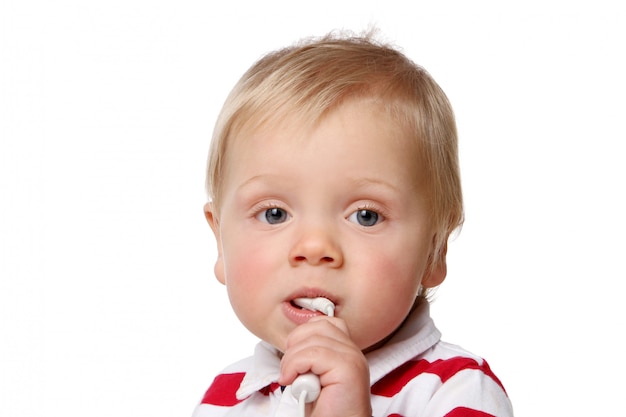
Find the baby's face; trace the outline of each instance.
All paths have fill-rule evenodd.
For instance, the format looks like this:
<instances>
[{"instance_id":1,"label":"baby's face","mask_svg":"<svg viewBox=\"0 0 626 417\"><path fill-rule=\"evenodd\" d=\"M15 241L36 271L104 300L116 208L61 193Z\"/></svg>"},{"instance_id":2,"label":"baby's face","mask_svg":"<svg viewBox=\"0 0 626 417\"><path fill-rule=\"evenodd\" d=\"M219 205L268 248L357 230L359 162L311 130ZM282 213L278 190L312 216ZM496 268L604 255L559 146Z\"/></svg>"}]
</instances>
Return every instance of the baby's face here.
<instances>
[{"instance_id":1,"label":"baby's face","mask_svg":"<svg viewBox=\"0 0 626 417\"><path fill-rule=\"evenodd\" d=\"M419 182L420 170L413 145L406 132L371 102L352 101L329 114L314 130L269 129L238 135L229 146L224 172L219 218L213 225L218 240L219 256L215 274L226 286L234 310L244 325L258 337L284 351L286 336L298 325L316 314L295 306L291 300L300 297L325 296L336 305L335 316L346 321L353 341L364 351L388 336L400 325L413 305L420 283L429 286L438 285L444 277L439 272L427 273L428 259L432 251L433 232L429 223L427 198Z\"/></svg>"}]
</instances>

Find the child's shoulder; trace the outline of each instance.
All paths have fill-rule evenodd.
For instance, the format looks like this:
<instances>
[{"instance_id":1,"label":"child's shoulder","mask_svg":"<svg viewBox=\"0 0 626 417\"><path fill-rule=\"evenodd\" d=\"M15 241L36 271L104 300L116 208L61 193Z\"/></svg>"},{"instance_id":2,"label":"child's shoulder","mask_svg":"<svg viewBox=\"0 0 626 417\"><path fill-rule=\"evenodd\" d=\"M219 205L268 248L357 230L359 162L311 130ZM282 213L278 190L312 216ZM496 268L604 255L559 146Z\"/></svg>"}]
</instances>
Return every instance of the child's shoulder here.
<instances>
[{"instance_id":1,"label":"child's shoulder","mask_svg":"<svg viewBox=\"0 0 626 417\"><path fill-rule=\"evenodd\" d=\"M440 341L420 355L409 360L375 383L372 387L372 394L380 399L385 398L396 402L389 407L397 407L399 403L401 408L395 411L405 411L402 405L410 398L414 407L421 407L422 412L437 410L436 415L469 415L464 413L470 411L484 413L479 415L512 416L511 406L506 391L498 378L492 371L488 363L482 358L456 345Z\"/></svg>"},{"instance_id":2,"label":"child's shoulder","mask_svg":"<svg viewBox=\"0 0 626 417\"><path fill-rule=\"evenodd\" d=\"M458 345L439 340L436 344L422 354L419 358L434 361L444 361L452 359L463 358L480 363L484 362L483 358Z\"/></svg>"},{"instance_id":3,"label":"child's shoulder","mask_svg":"<svg viewBox=\"0 0 626 417\"><path fill-rule=\"evenodd\" d=\"M492 380L504 391L503 385L491 369L486 360L457 345L441 341L422 356L421 361L425 362L426 368L431 372L437 374L443 383L461 374L475 374L480 377L486 377Z\"/></svg>"},{"instance_id":4,"label":"child's shoulder","mask_svg":"<svg viewBox=\"0 0 626 417\"><path fill-rule=\"evenodd\" d=\"M504 391L504 386L493 372L485 359L469 351L458 345L449 343L444 341L440 341L430 349L425 352L413 361L413 366L421 368L422 372L437 375L443 384L454 377L465 377L469 375L473 375L480 378L486 377L492 380Z\"/></svg>"},{"instance_id":5,"label":"child's shoulder","mask_svg":"<svg viewBox=\"0 0 626 417\"><path fill-rule=\"evenodd\" d=\"M439 386L458 376L466 376L474 373L481 377L488 377L503 389L502 385L490 368L487 362L482 358L456 345L440 341L432 347L416 357L409 360L388 374L373 387L375 392L378 388L386 387L390 382L398 391L411 381L425 379L433 381L432 376L437 381L435 385Z\"/></svg>"}]
</instances>

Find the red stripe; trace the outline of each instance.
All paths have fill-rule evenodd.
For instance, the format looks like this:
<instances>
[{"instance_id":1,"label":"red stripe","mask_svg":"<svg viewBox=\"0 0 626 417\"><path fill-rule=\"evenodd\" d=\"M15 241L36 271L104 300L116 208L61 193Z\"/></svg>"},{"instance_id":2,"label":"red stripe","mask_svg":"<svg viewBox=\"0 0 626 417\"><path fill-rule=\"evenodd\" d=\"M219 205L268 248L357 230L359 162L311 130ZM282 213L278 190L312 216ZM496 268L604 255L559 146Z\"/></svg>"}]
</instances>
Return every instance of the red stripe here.
<instances>
[{"instance_id":1,"label":"red stripe","mask_svg":"<svg viewBox=\"0 0 626 417\"><path fill-rule=\"evenodd\" d=\"M464 407L457 407L443 417L495 417L493 415L476 410ZM405 417L399 414L394 413L387 416L388 417Z\"/></svg>"},{"instance_id":2,"label":"red stripe","mask_svg":"<svg viewBox=\"0 0 626 417\"><path fill-rule=\"evenodd\" d=\"M481 411L480 411L464 407L459 407L454 409L450 412L443 417L496 417L492 415Z\"/></svg>"},{"instance_id":3,"label":"red stripe","mask_svg":"<svg viewBox=\"0 0 626 417\"><path fill-rule=\"evenodd\" d=\"M222 374L217 376L205 394L201 403L220 406L233 406L243 401L236 398L236 394L246 373L233 373L231 374ZM280 387L280 385L276 383L272 383L259 391L266 396Z\"/></svg>"},{"instance_id":4,"label":"red stripe","mask_svg":"<svg viewBox=\"0 0 626 417\"><path fill-rule=\"evenodd\" d=\"M236 398L236 393L246 373L234 373L232 374L222 374L217 376L205 394L201 403L219 406L233 406L242 401Z\"/></svg>"},{"instance_id":5,"label":"red stripe","mask_svg":"<svg viewBox=\"0 0 626 417\"><path fill-rule=\"evenodd\" d=\"M495 417L495 416L476 410L464 407L458 407L453 410L449 413L443 417ZM388 417L405 417L399 414L394 413L387 416Z\"/></svg>"},{"instance_id":6,"label":"red stripe","mask_svg":"<svg viewBox=\"0 0 626 417\"><path fill-rule=\"evenodd\" d=\"M276 389L280 388L280 385L277 383L271 383L271 384L260 390L259 390L263 395L268 396L269 396L271 392L275 391Z\"/></svg>"},{"instance_id":7,"label":"red stripe","mask_svg":"<svg viewBox=\"0 0 626 417\"><path fill-rule=\"evenodd\" d=\"M389 397L394 396L410 381L421 374L425 373L437 375L441 380L444 383L459 372L463 370L471 369L480 370L486 375L490 377L504 390L504 388L501 383L491 370L487 363L483 361L482 365L478 364L474 359L461 357L456 357L445 360L437 360L432 363L424 359L417 361L410 361L390 373L372 386L371 394Z\"/></svg>"}]
</instances>

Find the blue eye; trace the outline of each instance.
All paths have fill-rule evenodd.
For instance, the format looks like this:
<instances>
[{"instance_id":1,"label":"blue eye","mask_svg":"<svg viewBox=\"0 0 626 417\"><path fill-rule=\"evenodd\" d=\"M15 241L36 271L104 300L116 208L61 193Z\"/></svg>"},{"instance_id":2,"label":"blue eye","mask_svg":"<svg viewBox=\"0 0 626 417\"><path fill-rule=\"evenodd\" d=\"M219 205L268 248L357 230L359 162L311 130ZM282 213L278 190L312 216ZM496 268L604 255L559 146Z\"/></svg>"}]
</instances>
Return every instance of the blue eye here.
<instances>
[{"instance_id":1,"label":"blue eye","mask_svg":"<svg viewBox=\"0 0 626 417\"><path fill-rule=\"evenodd\" d=\"M374 211L366 209L360 209L350 215L349 220L358 224L362 226L369 227L376 225L381 220L379 214Z\"/></svg>"},{"instance_id":2,"label":"blue eye","mask_svg":"<svg viewBox=\"0 0 626 417\"><path fill-rule=\"evenodd\" d=\"M288 219L288 215L286 211L280 208L275 207L264 210L257 215L257 219L263 222L270 224L279 224L284 222Z\"/></svg>"}]
</instances>

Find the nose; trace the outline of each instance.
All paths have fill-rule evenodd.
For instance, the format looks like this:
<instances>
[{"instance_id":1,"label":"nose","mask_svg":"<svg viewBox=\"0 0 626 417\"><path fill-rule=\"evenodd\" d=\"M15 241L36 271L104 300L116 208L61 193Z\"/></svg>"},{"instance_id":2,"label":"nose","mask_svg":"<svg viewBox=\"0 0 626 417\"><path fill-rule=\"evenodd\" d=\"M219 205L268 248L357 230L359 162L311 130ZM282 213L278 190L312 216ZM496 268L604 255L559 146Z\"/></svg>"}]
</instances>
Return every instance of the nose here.
<instances>
[{"instance_id":1,"label":"nose","mask_svg":"<svg viewBox=\"0 0 626 417\"><path fill-rule=\"evenodd\" d=\"M306 264L317 266L326 266L334 268L340 267L343 263L343 255L339 245L331 231L321 229L309 229L303 232L292 247L289 256L289 261L292 266L296 266Z\"/></svg>"}]
</instances>

